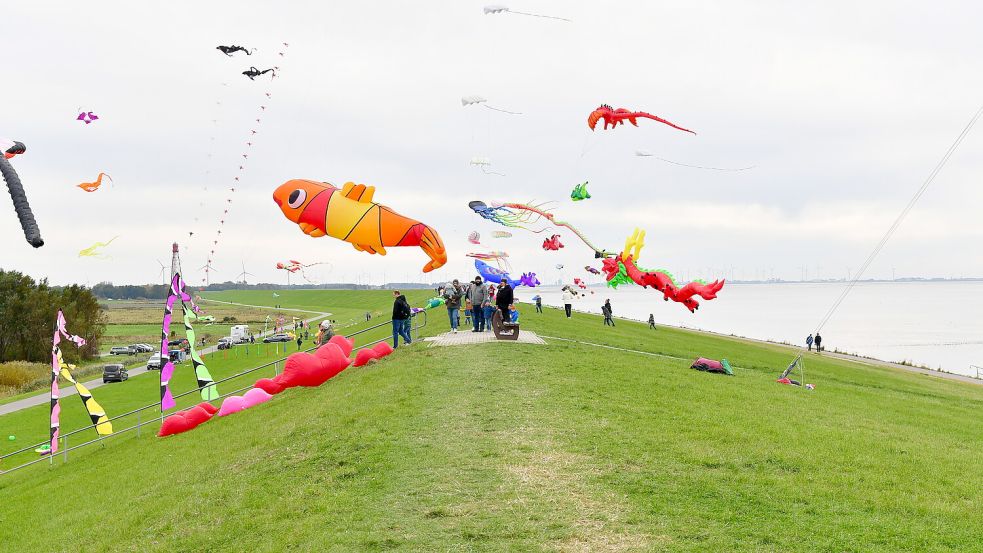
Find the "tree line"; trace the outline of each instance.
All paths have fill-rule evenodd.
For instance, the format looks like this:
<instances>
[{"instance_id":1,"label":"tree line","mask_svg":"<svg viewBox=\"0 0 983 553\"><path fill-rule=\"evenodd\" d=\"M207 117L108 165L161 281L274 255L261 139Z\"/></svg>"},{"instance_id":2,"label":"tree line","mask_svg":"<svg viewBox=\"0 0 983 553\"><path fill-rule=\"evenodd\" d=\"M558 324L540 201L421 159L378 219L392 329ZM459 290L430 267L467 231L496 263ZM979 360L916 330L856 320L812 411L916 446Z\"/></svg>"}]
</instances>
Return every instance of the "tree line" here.
<instances>
[{"instance_id":1,"label":"tree line","mask_svg":"<svg viewBox=\"0 0 983 553\"><path fill-rule=\"evenodd\" d=\"M67 361L72 362L95 357L98 353L99 342L105 329L105 314L92 290L78 285L55 287L49 285L47 279L37 281L21 272L0 270L0 362L12 361L51 362L51 344L58 310L62 309L68 322L68 331L86 339L87 344L84 348L64 347L63 353Z\"/></svg>"}]
</instances>

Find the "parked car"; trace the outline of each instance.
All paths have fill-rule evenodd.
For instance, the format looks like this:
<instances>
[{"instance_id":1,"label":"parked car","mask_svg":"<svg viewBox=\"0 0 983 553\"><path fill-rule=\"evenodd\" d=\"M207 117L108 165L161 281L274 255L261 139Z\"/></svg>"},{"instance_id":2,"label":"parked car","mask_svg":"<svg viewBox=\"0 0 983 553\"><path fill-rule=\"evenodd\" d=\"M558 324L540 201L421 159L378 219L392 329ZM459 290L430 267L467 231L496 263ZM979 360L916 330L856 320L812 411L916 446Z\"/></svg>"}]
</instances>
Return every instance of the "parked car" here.
<instances>
[{"instance_id":1,"label":"parked car","mask_svg":"<svg viewBox=\"0 0 983 553\"><path fill-rule=\"evenodd\" d=\"M217 349L220 350L231 349L234 344L236 343L232 337L224 337L219 339L217 345Z\"/></svg>"},{"instance_id":2,"label":"parked car","mask_svg":"<svg viewBox=\"0 0 983 553\"><path fill-rule=\"evenodd\" d=\"M127 370L123 364L108 364L104 366L103 377L103 382L106 383L112 381L121 382L128 379L128 374Z\"/></svg>"},{"instance_id":3,"label":"parked car","mask_svg":"<svg viewBox=\"0 0 983 553\"><path fill-rule=\"evenodd\" d=\"M135 350L139 353L143 353L154 352L155 348L148 344L140 343L138 344L133 344L129 346Z\"/></svg>"},{"instance_id":4,"label":"parked car","mask_svg":"<svg viewBox=\"0 0 983 553\"><path fill-rule=\"evenodd\" d=\"M287 335L288 334L284 334L275 334L271 336L264 338L263 341L264 343L283 342L290 342L294 340Z\"/></svg>"},{"instance_id":5,"label":"parked car","mask_svg":"<svg viewBox=\"0 0 983 553\"><path fill-rule=\"evenodd\" d=\"M157 353L149 358L146 365L147 370L161 370L163 362L161 354Z\"/></svg>"},{"instance_id":6,"label":"parked car","mask_svg":"<svg viewBox=\"0 0 983 553\"><path fill-rule=\"evenodd\" d=\"M110 355L133 355L137 352L130 346L115 346L117 347L112 347L110 351Z\"/></svg>"}]
</instances>

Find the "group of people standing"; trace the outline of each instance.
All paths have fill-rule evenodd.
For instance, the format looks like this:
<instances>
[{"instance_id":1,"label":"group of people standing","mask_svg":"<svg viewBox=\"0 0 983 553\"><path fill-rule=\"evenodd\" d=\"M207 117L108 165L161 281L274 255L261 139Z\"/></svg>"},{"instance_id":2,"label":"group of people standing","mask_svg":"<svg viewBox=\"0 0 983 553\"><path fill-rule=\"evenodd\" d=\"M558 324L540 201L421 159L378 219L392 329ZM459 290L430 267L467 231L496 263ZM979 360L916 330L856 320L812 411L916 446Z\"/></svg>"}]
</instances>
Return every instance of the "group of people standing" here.
<instances>
[{"instance_id":1,"label":"group of people standing","mask_svg":"<svg viewBox=\"0 0 983 553\"><path fill-rule=\"evenodd\" d=\"M821 335L817 332L814 338L812 334L807 335L806 342L808 350L811 351L814 344L817 352L821 352L822 348L821 343L822 343L822 339Z\"/></svg>"},{"instance_id":2,"label":"group of people standing","mask_svg":"<svg viewBox=\"0 0 983 553\"><path fill-rule=\"evenodd\" d=\"M500 311L503 321L517 321L518 313L514 307L514 296L512 287L508 283L507 279L503 278L497 287L492 283L485 285L481 276L476 276L473 281L463 285L456 279L442 289L441 295L444 299L447 308L451 331L457 334L460 323L460 312L463 303L470 317L473 327L472 332L482 332L491 331L492 318L496 310Z\"/></svg>"}]
</instances>

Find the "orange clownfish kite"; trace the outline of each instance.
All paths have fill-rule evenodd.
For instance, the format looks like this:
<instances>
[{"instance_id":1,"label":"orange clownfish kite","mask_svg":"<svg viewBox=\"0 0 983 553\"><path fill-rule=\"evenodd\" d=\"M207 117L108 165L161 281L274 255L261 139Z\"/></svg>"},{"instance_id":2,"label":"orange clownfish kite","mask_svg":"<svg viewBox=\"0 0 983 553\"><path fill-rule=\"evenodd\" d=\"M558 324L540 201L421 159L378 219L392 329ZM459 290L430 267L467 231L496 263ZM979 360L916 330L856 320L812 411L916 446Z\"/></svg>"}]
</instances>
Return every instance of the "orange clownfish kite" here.
<instances>
[{"instance_id":1,"label":"orange clownfish kite","mask_svg":"<svg viewBox=\"0 0 983 553\"><path fill-rule=\"evenodd\" d=\"M353 244L356 250L386 255L385 247L418 246L432 259L421 269L426 273L443 266L447 261L447 254L441 239L437 232L427 225L399 214L388 207L372 202L375 187L348 182L340 189L328 183L297 179L293 179L279 186L273 194L273 199L289 220L295 222L305 234L313 237L330 236Z\"/></svg>"}]
</instances>

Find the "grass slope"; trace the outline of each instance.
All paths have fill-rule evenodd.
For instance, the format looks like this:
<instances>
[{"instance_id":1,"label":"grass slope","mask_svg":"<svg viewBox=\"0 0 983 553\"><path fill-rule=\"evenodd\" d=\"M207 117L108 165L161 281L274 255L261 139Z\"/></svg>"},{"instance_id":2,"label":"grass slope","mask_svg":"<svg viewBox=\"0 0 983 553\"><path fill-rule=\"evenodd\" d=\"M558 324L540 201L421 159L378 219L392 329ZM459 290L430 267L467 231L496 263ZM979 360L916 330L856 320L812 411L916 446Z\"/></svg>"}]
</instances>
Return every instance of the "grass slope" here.
<instances>
[{"instance_id":1,"label":"grass slope","mask_svg":"<svg viewBox=\"0 0 983 553\"><path fill-rule=\"evenodd\" d=\"M161 440L146 434L78 453L65 465L35 467L0 478L0 496L10 508L0 509L0 543L11 550L75 550L81 539L93 550L151 551L546 550L599 551L977 551L983 530L980 499L983 426L979 418L983 390L974 386L810 355L807 380L818 383L815 393L774 384L775 373L791 359L790 349L625 322L610 330L597 317L580 315L569 321L553 309L540 316L525 308L523 325L537 332L682 357L728 357L738 368L734 378L689 371L687 362L564 342L541 346L496 343L460 348L402 348L382 363L346 371L319 389L291 389L269 403L227 418L214 420L187 434ZM446 323L436 315L426 330L439 331Z\"/></svg>"}]
</instances>

